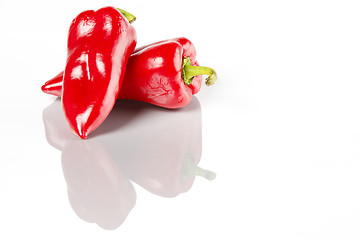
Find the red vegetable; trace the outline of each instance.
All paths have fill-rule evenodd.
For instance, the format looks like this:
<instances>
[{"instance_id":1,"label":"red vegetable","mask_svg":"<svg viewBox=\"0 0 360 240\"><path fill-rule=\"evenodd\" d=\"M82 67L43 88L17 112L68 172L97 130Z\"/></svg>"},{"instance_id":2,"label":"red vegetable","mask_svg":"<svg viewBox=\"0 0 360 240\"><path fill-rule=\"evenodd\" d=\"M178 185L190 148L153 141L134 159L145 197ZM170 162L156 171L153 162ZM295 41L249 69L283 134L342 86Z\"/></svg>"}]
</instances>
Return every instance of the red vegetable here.
<instances>
[{"instance_id":1,"label":"red vegetable","mask_svg":"<svg viewBox=\"0 0 360 240\"><path fill-rule=\"evenodd\" d=\"M127 62L136 45L136 34L134 29L120 11L112 7L105 7L96 11L90 10L80 13L72 22L70 26L68 40L68 53L66 65L63 76L62 103L65 116L70 127L75 134L84 139L104 121L112 109L121 88Z\"/></svg>"},{"instance_id":2,"label":"red vegetable","mask_svg":"<svg viewBox=\"0 0 360 240\"><path fill-rule=\"evenodd\" d=\"M136 49L129 59L123 83L118 98L121 99L132 99L150 103L159 106L167 108L178 108L186 106L191 101L192 95L196 94L201 88L202 75L210 75L206 80L206 85L210 86L215 83L217 76L214 70L210 68L198 66L196 59L196 53L194 45L187 38L176 38L155 43ZM47 82L42 86L42 90L46 93L61 96L61 92L62 72L55 77Z\"/></svg>"}]
</instances>

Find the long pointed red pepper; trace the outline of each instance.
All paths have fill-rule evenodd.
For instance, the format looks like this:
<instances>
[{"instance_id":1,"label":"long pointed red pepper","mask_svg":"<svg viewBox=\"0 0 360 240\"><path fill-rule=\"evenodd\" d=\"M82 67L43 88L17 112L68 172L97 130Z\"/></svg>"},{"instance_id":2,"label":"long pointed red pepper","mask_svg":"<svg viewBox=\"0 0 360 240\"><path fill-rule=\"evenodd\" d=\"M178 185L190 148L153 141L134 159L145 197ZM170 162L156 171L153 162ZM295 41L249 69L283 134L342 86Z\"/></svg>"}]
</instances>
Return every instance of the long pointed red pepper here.
<instances>
[{"instance_id":1,"label":"long pointed red pepper","mask_svg":"<svg viewBox=\"0 0 360 240\"><path fill-rule=\"evenodd\" d=\"M62 104L66 119L70 127L75 134L84 139L103 122L110 112L116 100L123 81L127 61L134 49L136 44L136 34L134 29L120 11L112 7L105 7L96 11L90 10L80 13L72 22L70 26L68 40L68 55L66 65L63 76L62 97Z\"/></svg>"},{"instance_id":2,"label":"long pointed red pepper","mask_svg":"<svg viewBox=\"0 0 360 240\"><path fill-rule=\"evenodd\" d=\"M202 75L210 75L206 80L206 85L210 86L215 83L217 76L215 72L212 68L198 66L196 59L196 51L194 46L187 38L177 38L154 43L136 49L129 59L126 69L124 80L119 94L118 99L130 99L142 101L166 108L178 108L186 106L191 100L192 96L200 90L202 78ZM52 79L48 81L42 86L42 90L46 93L61 96L62 78L62 73L60 73Z\"/></svg>"}]
</instances>

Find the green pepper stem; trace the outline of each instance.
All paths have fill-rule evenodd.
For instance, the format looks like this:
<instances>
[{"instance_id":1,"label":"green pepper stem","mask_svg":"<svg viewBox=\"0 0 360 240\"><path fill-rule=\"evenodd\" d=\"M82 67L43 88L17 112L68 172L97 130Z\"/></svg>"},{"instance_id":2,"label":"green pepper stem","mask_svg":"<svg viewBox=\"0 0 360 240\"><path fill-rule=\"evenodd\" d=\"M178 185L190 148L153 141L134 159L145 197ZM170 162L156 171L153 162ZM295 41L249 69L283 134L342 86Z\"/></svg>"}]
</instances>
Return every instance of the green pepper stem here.
<instances>
[{"instance_id":1,"label":"green pepper stem","mask_svg":"<svg viewBox=\"0 0 360 240\"><path fill-rule=\"evenodd\" d=\"M213 172L202 168L197 166L198 167L196 167L192 169L188 173L189 175L189 173L194 176L199 176L203 177L208 180L214 180L216 178L216 174Z\"/></svg>"},{"instance_id":2,"label":"green pepper stem","mask_svg":"<svg viewBox=\"0 0 360 240\"><path fill-rule=\"evenodd\" d=\"M187 85L190 85L194 77L198 75L208 75L208 76L205 81L205 85L209 86L213 85L216 81L217 79L217 75L214 69L208 67L200 66L193 66L189 58L184 58L183 60L182 73L182 77L184 81Z\"/></svg>"},{"instance_id":3,"label":"green pepper stem","mask_svg":"<svg viewBox=\"0 0 360 240\"><path fill-rule=\"evenodd\" d=\"M208 180L214 180L216 177L216 173L213 172L202 168L195 164L192 157L191 158L190 152L186 157L183 164L182 172L183 178L185 178L191 176L199 176L203 177Z\"/></svg>"},{"instance_id":4,"label":"green pepper stem","mask_svg":"<svg viewBox=\"0 0 360 240\"><path fill-rule=\"evenodd\" d=\"M119 8L116 9L119 10L126 19L127 17L127 19L129 22L130 23L134 22L136 19L136 17L130 13L126 11Z\"/></svg>"}]
</instances>

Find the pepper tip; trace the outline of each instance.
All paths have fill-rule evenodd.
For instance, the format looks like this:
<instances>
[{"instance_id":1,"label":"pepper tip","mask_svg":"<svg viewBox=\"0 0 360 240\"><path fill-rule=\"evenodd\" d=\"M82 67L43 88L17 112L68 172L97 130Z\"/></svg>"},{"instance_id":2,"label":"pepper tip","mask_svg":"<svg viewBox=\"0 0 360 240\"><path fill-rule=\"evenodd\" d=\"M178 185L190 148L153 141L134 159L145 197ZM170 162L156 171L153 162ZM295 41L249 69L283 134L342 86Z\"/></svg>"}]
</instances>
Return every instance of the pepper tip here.
<instances>
[{"instance_id":1,"label":"pepper tip","mask_svg":"<svg viewBox=\"0 0 360 240\"><path fill-rule=\"evenodd\" d=\"M78 135L81 139L86 140L87 138L87 134L85 133L81 133Z\"/></svg>"},{"instance_id":2,"label":"pepper tip","mask_svg":"<svg viewBox=\"0 0 360 240\"><path fill-rule=\"evenodd\" d=\"M88 133L82 129L77 129L75 132L76 135L80 138L84 140L86 140L86 139L88 135Z\"/></svg>"},{"instance_id":3,"label":"pepper tip","mask_svg":"<svg viewBox=\"0 0 360 240\"><path fill-rule=\"evenodd\" d=\"M80 135L79 137L84 140L86 140L87 136L83 135Z\"/></svg>"},{"instance_id":4,"label":"pepper tip","mask_svg":"<svg viewBox=\"0 0 360 240\"><path fill-rule=\"evenodd\" d=\"M41 88L41 90L45 93L47 93L47 87L45 83Z\"/></svg>"}]
</instances>

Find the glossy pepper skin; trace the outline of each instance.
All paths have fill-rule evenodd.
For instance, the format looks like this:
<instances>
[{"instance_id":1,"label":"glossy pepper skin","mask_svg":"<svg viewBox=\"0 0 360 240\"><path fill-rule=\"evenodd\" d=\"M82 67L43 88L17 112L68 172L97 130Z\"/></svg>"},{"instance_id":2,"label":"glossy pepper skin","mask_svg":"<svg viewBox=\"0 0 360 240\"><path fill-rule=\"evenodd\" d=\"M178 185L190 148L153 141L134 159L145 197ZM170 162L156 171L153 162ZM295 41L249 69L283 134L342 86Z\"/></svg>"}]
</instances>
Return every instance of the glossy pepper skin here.
<instances>
[{"instance_id":1,"label":"glossy pepper skin","mask_svg":"<svg viewBox=\"0 0 360 240\"><path fill-rule=\"evenodd\" d=\"M103 122L110 112L118 96L123 80L127 62L136 45L136 34L134 29L120 11L112 7L105 7L96 11L90 10L80 13L72 22L70 26L68 38L68 53L66 65L63 75L62 100L63 110L68 123L73 132L81 138L84 139Z\"/></svg>"},{"instance_id":2,"label":"glossy pepper skin","mask_svg":"<svg viewBox=\"0 0 360 240\"><path fill-rule=\"evenodd\" d=\"M182 37L158 42L138 48L133 53L129 59L122 87L119 94L118 99L131 99L151 103L151 104L171 109L184 107L190 103L192 96L200 90L202 79L202 74L210 75L205 84L212 85L216 80L216 72L212 69L203 67L197 67L196 52L195 48L191 41ZM42 87L43 92L55 95L61 97L61 89L62 73L60 73L52 79L46 82ZM190 67L190 71L186 70Z\"/></svg>"}]
</instances>

